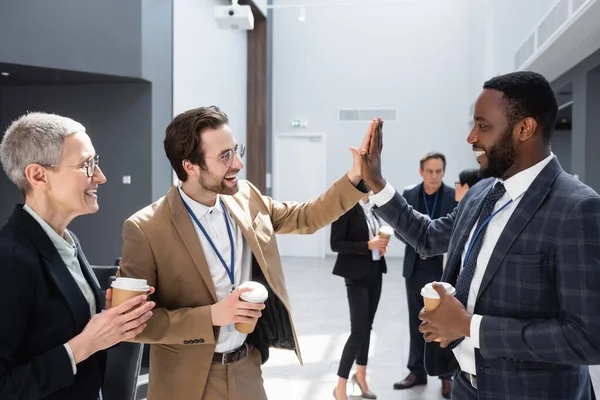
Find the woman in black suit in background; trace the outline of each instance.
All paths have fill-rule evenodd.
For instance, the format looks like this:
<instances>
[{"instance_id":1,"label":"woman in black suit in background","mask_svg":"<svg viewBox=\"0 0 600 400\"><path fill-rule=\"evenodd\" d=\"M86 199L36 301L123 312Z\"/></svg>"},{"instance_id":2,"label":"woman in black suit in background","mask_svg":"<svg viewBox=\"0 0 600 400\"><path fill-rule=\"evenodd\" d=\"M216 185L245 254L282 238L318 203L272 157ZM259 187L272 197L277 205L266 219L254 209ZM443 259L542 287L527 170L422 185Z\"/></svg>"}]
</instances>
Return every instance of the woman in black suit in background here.
<instances>
[{"instance_id":1,"label":"woman in black suit in background","mask_svg":"<svg viewBox=\"0 0 600 400\"><path fill-rule=\"evenodd\" d=\"M372 203L367 195L356 205L332 224L330 242L332 250L338 253L337 259L332 273L345 278L351 318L351 333L344 347L338 371L338 384L333 393L336 400L347 399L346 390L347 382L352 365L356 361L357 368L356 372L352 377L352 383L360 387L363 399L376 399L376 395L369 391L366 379L366 368L368 357L371 329L381 294L382 280L382 274L388 272L384 256L387 251L389 239L379 238L378 233L381 223L372 210Z\"/></svg>"}]
</instances>

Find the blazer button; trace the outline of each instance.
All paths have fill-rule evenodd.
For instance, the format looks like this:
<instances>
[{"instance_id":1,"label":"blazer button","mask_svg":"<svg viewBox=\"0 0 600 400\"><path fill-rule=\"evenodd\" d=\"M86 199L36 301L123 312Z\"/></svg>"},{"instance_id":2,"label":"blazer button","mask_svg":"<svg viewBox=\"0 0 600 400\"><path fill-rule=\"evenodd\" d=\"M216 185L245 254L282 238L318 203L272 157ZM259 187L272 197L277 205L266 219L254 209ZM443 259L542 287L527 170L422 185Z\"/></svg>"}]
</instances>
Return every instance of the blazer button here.
<instances>
[{"instance_id":1,"label":"blazer button","mask_svg":"<svg viewBox=\"0 0 600 400\"><path fill-rule=\"evenodd\" d=\"M205 340L201 338L201 339L198 340L199 343L204 343L205 341Z\"/></svg>"},{"instance_id":2,"label":"blazer button","mask_svg":"<svg viewBox=\"0 0 600 400\"><path fill-rule=\"evenodd\" d=\"M189 344L189 342L190 341L186 340L183 342L185 345Z\"/></svg>"},{"instance_id":3,"label":"blazer button","mask_svg":"<svg viewBox=\"0 0 600 400\"><path fill-rule=\"evenodd\" d=\"M194 339L193 342L194 343L196 344L200 342L199 341L198 339Z\"/></svg>"}]
</instances>

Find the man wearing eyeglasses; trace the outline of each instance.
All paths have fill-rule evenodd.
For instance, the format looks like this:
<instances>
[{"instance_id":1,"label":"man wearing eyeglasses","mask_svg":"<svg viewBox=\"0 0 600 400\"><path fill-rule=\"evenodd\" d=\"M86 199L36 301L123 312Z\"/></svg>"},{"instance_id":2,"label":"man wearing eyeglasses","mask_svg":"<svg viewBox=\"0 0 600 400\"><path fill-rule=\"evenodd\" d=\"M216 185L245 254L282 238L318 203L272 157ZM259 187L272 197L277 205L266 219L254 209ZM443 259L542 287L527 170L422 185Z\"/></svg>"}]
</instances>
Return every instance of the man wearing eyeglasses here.
<instances>
[{"instance_id":1,"label":"man wearing eyeglasses","mask_svg":"<svg viewBox=\"0 0 600 400\"><path fill-rule=\"evenodd\" d=\"M318 198L305 203L279 202L261 194L250 182L237 179L243 167L244 145L237 142L228 124L228 117L215 106L193 109L177 116L167 128L164 149L181 183L170 189L166 196L130 217L125 223L123 233L124 244L120 272L121 276L146 279L149 284L156 287L155 299L157 306L144 334L136 337L137 341L151 343L150 370L148 399L259 400L267 398L263 387L261 364L267 361L269 347L283 348L295 351L301 362L301 357L290 313L290 306L275 234L310 234L330 224L355 205L367 191L360 184L360 159L357 150L353 149L354 164L349 172ZM240 284L248 281L258 281L268 289L268 299L264 305L240 301L240 294L249 289L239 289ZM233 325L238 322L259 322L250 336L236 331Z\"/></svg>"},{"instance_id":2,"label":"man wearing eyeglasses","mask_svg":"<svg viewBox=\"0 0 600 400\"><path fill-rule=\"evenodd\" d=\"M406 285L410 338L409 357L407 365L409 373L404 379L393 384L394 389L401 390L428 383L424 363L424 350L425 342L419 330L420 321L418 315L423 306L423 300L420 292L423 286L429 282L438 280L442 277L443 256L423 257L418 254L412 246L406 245L405 250L403 273ZM422 214L428 215L431 220L451 213L457 205L455 198L455 190L443 183L446 167L446 158L442 153L431 152L424 155L419 162L419 173L424 182L404 189L403 195L409 204ZM442 381L442 387L441 392L443 397L449 399L452 391L452 375L445 375L440 377ZM396 233L397 237L404 242L403 238Z\"/></svg>"}]
</instances>

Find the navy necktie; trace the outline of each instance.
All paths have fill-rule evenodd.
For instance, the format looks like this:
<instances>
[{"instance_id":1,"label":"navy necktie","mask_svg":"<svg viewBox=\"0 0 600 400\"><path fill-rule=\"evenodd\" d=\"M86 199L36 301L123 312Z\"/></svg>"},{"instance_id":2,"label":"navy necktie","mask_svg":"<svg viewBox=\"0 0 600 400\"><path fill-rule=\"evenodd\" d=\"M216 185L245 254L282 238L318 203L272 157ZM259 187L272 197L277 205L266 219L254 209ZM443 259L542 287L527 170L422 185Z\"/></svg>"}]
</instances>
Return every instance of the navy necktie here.
<instances>
[{"instance_id":1,"label":"navy necktie","mask_svg":"<svg viewBox=\"0 0 600 400\"><path fill-rule=\"evenodd\" d=\"M456 285L456 298L466 307L471 284L477 263L478 256L481 250L486 231L489 223L482 228L473 245L467 261L458 277ZM481 211L475 231L476 233L480 226L492 215L496 202L505 194L506 190L502 182L497 182L494 187L487 196Z\"/></svg>"}]
</instances>

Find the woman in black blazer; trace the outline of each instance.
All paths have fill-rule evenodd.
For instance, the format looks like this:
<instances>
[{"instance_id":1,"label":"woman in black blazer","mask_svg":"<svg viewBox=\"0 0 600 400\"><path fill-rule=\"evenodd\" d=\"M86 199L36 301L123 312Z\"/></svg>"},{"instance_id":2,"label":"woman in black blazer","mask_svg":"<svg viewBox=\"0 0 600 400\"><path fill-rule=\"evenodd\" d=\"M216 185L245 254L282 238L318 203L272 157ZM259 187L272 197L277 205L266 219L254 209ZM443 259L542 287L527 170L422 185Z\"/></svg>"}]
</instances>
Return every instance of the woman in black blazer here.
<instances>
[{"instance_id":1,"label":"woman in black blazer","mask_svg":"<svg viewBox=\"0 0 600 400\"><path fill-rule=\"evenodd\" d=\"M111 289L103 299L99 285L75 235L66 228L76 216L94 213L98 210L96 189L107 180L98 166L98 158L84 127L71 119L50 114L32 113L17 119L7 130L0 145L0 160L8 178L25 194L25 204L17 204L9 220L0 231L0 352L0 400L102 400L101 390L106 360L106 349L141 332L155 305L142 295L111 309Z\"/></svg>"},{"instance_id":2,"label":"woman in black blazer","mask_svg":"<svg viewBox=\"0 0 600 400\"><path fill-rule=\"evenodd\" d=\"M382 280L382 274L387 272L384 255L387 251L389 239L380 238L378 234L381 223L377 216L373 213L369 196L365 196L361 201L332 224L330 241L332 250L339 253L332 273L345 278L351 319L351 333L344 347L338 371L338 384L333 394L337 400L347 399L346 392L347 382L352 365L356 361L357 368L356 372L352 377L352 383L359 386L363 398L376 399L376 395L370 392L366 380L366 369L370 339L370 333L381 294Z\"/></svg>"}]
</instances>

